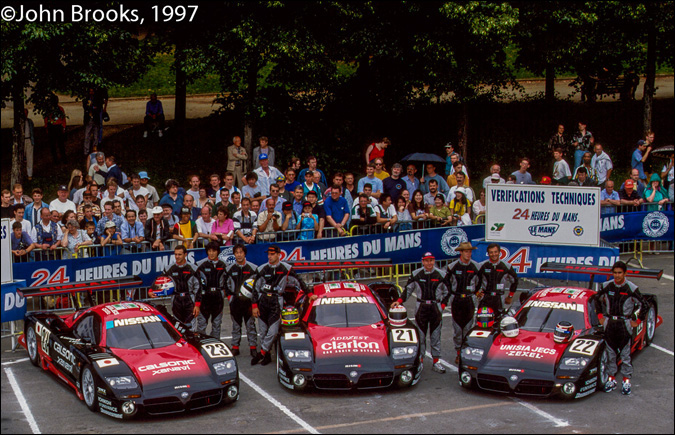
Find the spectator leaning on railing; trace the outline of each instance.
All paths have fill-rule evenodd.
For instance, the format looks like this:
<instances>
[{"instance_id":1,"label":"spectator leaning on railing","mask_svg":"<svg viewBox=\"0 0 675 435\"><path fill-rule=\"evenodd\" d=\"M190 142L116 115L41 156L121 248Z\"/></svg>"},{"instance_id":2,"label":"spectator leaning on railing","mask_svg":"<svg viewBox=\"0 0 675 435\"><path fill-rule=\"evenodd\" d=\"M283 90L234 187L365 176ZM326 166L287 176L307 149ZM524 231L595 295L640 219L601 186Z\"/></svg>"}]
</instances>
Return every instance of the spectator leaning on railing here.
<instances>
[{"instance_id":1,"label":"spectator leaning on railing","mask_svg":"<svg viewBox=\"0 0 675 435\"><path fill-rule=\"evenodd\" d=\"M663 189L660 176L656 173L653 173L650 179L650 186L644 191L643 197L647 203L655 203L653 204L647 205L647 210L652 211L661 210L664 204L669 201L668 194L665 189Z\"/></svg>"},{"instance_id":2,"label":"spectator leaning on railing","mask_svg":"<svg viewBox=\"0 0 675 435\"><path fill-rule=\"evenodd\" d=\"M601 213L614 213L616 210L615 206L621 206L621 201L618 192L614 191L614 182L611 180L607 180L605 184L605 188L601 192L601 207L602 205Z\"/></svg>"}]
</instances>

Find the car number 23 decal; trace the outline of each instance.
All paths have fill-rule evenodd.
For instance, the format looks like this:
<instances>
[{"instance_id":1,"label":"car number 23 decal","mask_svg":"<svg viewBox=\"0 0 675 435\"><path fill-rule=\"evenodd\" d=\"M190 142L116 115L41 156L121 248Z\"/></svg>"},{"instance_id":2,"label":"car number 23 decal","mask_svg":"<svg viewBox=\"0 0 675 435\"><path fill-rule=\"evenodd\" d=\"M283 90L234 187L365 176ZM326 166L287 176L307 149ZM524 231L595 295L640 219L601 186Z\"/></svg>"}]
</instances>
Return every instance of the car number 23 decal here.
<instances>
[{"instance_id":1,"label":"car number 23 decal","mask_svg":"<svg viewBox=\"0 0 675 435\"><path fill-rule=\"evenodd\" d=\"M211 358L220 358L231 357L232 355L226 345L222 343L210 343L206 344L202 344L202 346L207 353Z\"/></svg>"},{"instance_id":2,"label":"car number 23 decal","mask_svg":"<svg viewBox=\"0 0 675 435\"><path fill-rule=\"evenodd\" d=\"M575 340L570 349L570 352L575 353L591 356L594 354L597 347L600 342L596 340L582 339Z\"/></svg>"},{"instance_id":3,"label":"car number 23 decal","mask_svg":"<svg viewBox=\"0 0 675 435\"><path fill-rule=\"evenodd\" d=\"M399 343L417 343L417 338L415 329L405 328L401 329L393 329L392 331L393 337L393 341Z\"/></svg>"}]
</instances>

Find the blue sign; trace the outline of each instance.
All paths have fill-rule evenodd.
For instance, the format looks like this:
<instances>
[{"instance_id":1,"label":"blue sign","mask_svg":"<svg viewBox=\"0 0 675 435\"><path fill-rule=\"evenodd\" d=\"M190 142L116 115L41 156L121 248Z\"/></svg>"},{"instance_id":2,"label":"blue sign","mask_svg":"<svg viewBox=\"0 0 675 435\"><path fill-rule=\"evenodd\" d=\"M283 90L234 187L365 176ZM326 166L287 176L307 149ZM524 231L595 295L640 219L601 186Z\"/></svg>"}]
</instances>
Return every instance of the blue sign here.
<instances>
[{"instance_id":1,"label":"blue sign","mask_svg":"<svg viewBox=\"0 0 675 435\"><path fill-rule=\"evenodd\" d=\"M7 322L23 320L26 312L26 300L18 294L16 290L26 286L26 282L22 280L4 284L1 287L1 322Z\"/></svg>"},{"instance_id":2,"label":"blue sign","mask_svg":"<svg viewBox=\"0 0 675 435\"><path fill-rule=\"evenodd\" d=\"M635 212L615 214L603 214L601 218L601 238L610 243L616 243L625 241L640 240L658 240L673 241L674 237L674 211L659 211L641 212Z\"/></svg>"}]
</instances>

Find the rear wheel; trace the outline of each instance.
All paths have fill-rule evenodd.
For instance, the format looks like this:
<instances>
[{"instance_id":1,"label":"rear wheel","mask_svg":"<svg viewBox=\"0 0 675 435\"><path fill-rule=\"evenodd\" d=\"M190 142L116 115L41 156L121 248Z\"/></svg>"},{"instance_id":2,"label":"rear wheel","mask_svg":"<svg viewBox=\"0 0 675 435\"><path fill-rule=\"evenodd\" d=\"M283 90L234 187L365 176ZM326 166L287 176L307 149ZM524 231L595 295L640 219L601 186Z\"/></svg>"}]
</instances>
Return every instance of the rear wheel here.
<instances>
[{"instance_id":1,"label":"rear wheel","mask_svg":"<svg viewBox=\"0 0 675 435\"><path fill-rule=\"evenodd\" d=\"M93 412L98 411L98 404L96 400L96 390L94 378L93 374L90 367L86 366L82 372L81 381L81 392L84 398L85 403L89 409Z\"/></svg>"},{"instance_id":2,"label":"rear wheel","mask_svg":"<svg viewBox=\"0 0 675 435\"><path fill-rule=\"evenodd\" d=\"M30 324L26 332L26 344L29 356L30 362L35 366L39 366L40 361L40 357L38 351L38 345L37 336L34 325Z\"/></svg>"},{"instance_id":3,"label":"rear wheel","mask_svg":"<svg viewBox=\"0 0 675 435\"><path fill-rule=\"evenodd\" d=\"M655 334L656 324L656 309L654 305L650 305L646 318L645 323L646 321L645 329L646 327L644 342L644 346L648 346L651 344Z\"/></svg>"}]
</instances>

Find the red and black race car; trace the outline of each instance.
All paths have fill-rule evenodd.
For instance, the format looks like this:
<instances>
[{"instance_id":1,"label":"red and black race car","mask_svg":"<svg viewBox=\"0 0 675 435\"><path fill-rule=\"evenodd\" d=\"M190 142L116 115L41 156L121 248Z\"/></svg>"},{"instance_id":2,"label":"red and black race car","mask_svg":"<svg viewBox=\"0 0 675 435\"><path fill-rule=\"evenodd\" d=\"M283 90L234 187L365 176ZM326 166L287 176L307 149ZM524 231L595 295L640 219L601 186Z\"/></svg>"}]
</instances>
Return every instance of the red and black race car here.
<instances>
[{"instance_id":1,"label":"red and black race car","mask_svg":"<svg viewBox=\"0 0 675 435\"><path fill-rule=\"evenodd\" d=\"M607 380L605 342L593 290L578 288L557 287L538 290L529 296L515 315L519 329L516 337L508 337L496 327L492 329L475 328L469 333L460 353L459 384L467 388L475 387L489 391L534 397L546 397L557 395L570 399L585 397L602 388ZM634 329L632 353L649 345L662 321L658 314L658 303L655 295L643 294L649 305L645 320ZM568 343L555 343L554 330L561 321L571 322L575 332Z\"/></svg>"},{"instance_id":2,"label":"red and black race car","mask_svg":"<svg viewBox=\"0 0 675 435\"><path fill-rule=\"evenodd\" d=\"M400 327L392 327L388 317L388 305L398 297L399 291L393 283L380 283L368 285L352 282L333 282L313 286L313 292L318 298L311 302L305 301L301 319L296 325L283 327L277 342L277 370L279 383L290 389L303 390L310 385L321 390L343 390L384 388L393 385L404 387L415 385L419 380L422 369L420 359L419 330L404 314L400 321Z\"/></svg>"},{"instance_id":3,"label":"red and black race car","mask_svg":"<svg viewBox=\"0 0 675 435\"><path fill-rule=\"evenodd\" d=\"M166 414L209 407L236 401L239 396L239 380L237 364L229 348L220 340L188 332L162 307L156 307L140 302L111 302L80 310L70 315L60 316L51 312L31 312L25 316L25 329L20 341L27 350L32 364L53 373L74 390L90 409L117 418L130 418L142 409L148 414ZM23 289L27 295L49 294Z\"/></svg>"}]
</instances>

